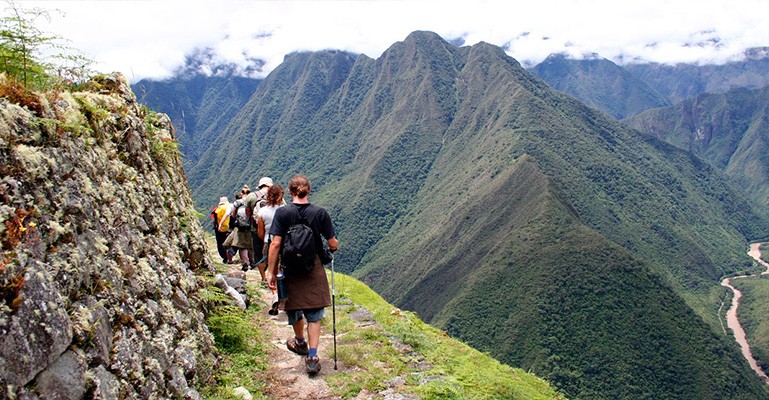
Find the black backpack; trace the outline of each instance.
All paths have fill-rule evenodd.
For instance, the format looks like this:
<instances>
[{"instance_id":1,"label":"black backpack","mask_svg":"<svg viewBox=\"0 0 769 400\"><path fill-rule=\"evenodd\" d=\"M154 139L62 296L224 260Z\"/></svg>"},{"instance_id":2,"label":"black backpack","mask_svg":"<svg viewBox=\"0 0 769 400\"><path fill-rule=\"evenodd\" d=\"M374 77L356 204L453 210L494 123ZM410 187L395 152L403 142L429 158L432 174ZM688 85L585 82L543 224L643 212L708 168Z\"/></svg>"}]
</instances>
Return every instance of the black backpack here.
<instances>
[{"instance_id":1,"label":"black backpack","mask_svg":"<svg viewBox=\"0 0 769 400\"><path fill-rule=\"evenodd\" d=\"M314 268L315 257L318 253L315 239L315 235L307 220L297 206L291 204L286 206L287 210L291 210L294 223L290 225L282 239L281 260L286 275L301 275L306 274Z\"/></svg>"}]
</instances>

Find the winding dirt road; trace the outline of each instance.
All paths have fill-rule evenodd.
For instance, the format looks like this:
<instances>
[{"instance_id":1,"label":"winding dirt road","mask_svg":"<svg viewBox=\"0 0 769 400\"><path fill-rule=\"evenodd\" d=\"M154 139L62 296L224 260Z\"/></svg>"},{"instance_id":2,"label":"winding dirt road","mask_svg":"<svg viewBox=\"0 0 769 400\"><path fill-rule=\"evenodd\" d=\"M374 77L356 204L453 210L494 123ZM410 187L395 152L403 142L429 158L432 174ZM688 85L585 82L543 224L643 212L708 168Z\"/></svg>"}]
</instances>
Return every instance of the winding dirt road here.
<instances>
[{"instance_id":1,"label":"winding dirt road","mask_svg":"<svg viewBox=\"0 0 769 400\"><path fill-rule=\"evenodd\" d=\"M746 335L738 319L737 311L742 293L731 284L732 280L737 279L752 277L757 275L742 275L722 280L721 285L731 289L734 293L732 304L726 315L727 323L728 327L733 331L735 339L741 348L743 356L747 359L751 367L756 373L760 377L769 384L769 377L758 365L752 354L751 350L746 338ZM757 260L763 266L768 269L760 274L762 275L769 274L769 265L761 259L760 247L762 243L755 243L750 246L748 255Z\"/></svg>"}]
</instances>

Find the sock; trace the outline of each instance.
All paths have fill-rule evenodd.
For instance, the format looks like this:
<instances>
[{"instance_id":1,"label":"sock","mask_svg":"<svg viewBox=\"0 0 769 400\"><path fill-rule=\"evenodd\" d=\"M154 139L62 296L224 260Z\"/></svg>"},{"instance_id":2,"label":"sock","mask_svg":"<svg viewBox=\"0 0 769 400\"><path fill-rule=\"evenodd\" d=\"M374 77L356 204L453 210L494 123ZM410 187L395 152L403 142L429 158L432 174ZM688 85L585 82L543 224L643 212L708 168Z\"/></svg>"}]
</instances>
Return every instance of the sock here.
<instances>
[{"instance_id":1,"label":"sock","mask_svg":"<svg viewBox=\"0 0 769 400\"><path fill-rule=\"evenodd\" d=\"M317 357L318 349L316 348L311 348L310 347L309 352L307 357Z\"/></svg>"},{"instance_id":2,"label":"sock","mask_svg":"<svg viewBox=\"0 0 769 400\"><path fill-rule=\"evenodd\" d=\"M297 338L295 337L297 343L300 344L304 343L305 341L305 339L303 338Z\"/></svg>"}]
</instances>

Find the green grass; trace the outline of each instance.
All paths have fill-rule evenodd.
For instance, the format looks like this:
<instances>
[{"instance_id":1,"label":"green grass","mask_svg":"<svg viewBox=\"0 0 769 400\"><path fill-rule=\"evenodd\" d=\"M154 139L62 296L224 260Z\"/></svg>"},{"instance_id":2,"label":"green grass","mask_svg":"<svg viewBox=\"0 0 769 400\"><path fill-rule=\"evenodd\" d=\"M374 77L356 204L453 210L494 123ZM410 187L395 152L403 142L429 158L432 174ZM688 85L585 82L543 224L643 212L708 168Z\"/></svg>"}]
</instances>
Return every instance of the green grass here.
<instances>
[{"instance_id":1,"label":"green grass","mask_svg":"<svg viewBox=\"0 0 769 400\"><path fill-rule=\"evenodd\" d=\"M423 322L413 313L399 310L390 304L360 281L343 274L336 273L337 299L337 325L338 334L342 339L338 346L338 357L347 367L345 371L326 377L331 387L335 388L335 394L347 398L355 395L362 389L370 390L385 389L383 384L400 376L404 378L399 388L425 399L545 399L564 398L550 387L547 382L523 371L505 365L463 343L449 337L443 332ZM377 325L373 326L357 326L349 317L353 310L360 304L370 311Z\"/></svg>"},{"instance_id":2,"label":"green grass","mask_svg":"<svg viewBox=\"0 0 769 400\"><path fill-rule=\"evenodd\" d=\"M244 387L257 399L264 398L264 382L258 379L258 373L265 370L269 364L267 349L269 340L262 328L266 321L263 316L262 308L255 302L245 311L231 304L228 296L220 289L213 285L213 277L209 277L211 284L200 290L199 294L209 307L206 323L213 335L220 358L219 368L215 376L215 384L202 389L201 394L207 399L233 399L238 398L232 391L238 387ZM227 268L224 264L215 263L217 270L221 271ZM213 239L213 235L206 235L210 245ZM255 299L254 292L248 294ZM248 287L250 293L254 290Z\"/></svg>"}]
</instances>

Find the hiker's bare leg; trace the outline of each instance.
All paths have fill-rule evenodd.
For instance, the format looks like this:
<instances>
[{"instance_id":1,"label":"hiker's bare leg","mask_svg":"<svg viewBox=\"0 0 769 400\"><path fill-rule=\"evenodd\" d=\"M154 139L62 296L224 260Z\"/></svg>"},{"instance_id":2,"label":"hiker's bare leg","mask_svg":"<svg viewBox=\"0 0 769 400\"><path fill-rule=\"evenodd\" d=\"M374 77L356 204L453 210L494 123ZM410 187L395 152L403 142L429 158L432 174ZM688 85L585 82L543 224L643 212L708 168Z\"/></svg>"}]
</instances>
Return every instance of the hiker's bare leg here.
<instances>
[{"instance_id":1,"label":"hiker's bare leg","mask_svg":"<svg viewBox=\"0 0 769 400\"><path fill-rule=\"evenodd\" d=\"M243 248L239 248L239 252L241 264L246 269L249 265L249 258L248 249Z\"/></svg>"},{"instance_id":2,"label":"hiker's bare leg","mask_svg":"<svg viewBox=\"0 0 769 400\"><path fill-rule=\"evenodd\" d=\"M308 343L310 348L318 348L319 343L319 339L321 331L321 324L319 320L314 322L309 322L307 325Z\"/></svg>"},{"instance_id":3,"label":"hiker's bare leg","mask_svg":"<svg viewBox=\"0 0 769 400\"><path fill-rule=\"evenodd\" d=\"M296 338L304 338L304 333L305 321L303 318L298 321L292 325L294 332Z\"/></svg>"},{"instance_id":4,"label":"hiker's bare leg","mask_svg":"<svg viewBox=\"0 0 769 400\"><path fill-rule=\"evenodd\" d=\"M266 279L265 271L266 269L266 263L261 263L257 265L257 267L261 276L262 281L265 281Z\"/></svg>"},{"instance_id":5,"label":"hiker's bare leg","mask_svg":"<svg viewBox=\"0 0 769 400\"><path fill-rule=\"evenodd\" d=\"M259 261L255 259L255 253L252 247L251 249L247 249L247 256L249 260L249 267L252 265L250 264L257 261Z\"/></svg>"}]
</instances>

